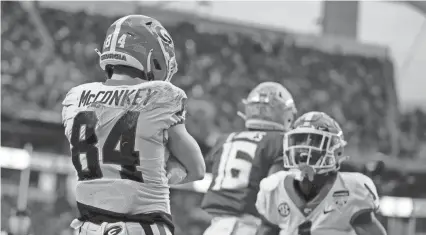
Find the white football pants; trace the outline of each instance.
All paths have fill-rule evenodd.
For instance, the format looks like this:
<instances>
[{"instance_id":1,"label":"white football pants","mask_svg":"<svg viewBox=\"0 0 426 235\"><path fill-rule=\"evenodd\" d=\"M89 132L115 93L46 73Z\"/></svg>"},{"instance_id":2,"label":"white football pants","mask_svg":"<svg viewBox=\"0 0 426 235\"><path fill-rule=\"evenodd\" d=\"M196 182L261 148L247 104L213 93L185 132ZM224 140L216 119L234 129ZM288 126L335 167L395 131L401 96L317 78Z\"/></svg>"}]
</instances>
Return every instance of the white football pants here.
<instances>
[{"instance_id":1,"label":"white football pants","mask_svg":"<svg viewBox=\"0 0 426 235\"><path fill-rule=\"evenodd\" d=\"M127 222L107 223L105 222L100 225L94 223L88 222L83 222L76 219L71 223L71 227L75 229L77 235L173 235L169 229L166 225L162 223L154 224L149 225L145 224L131 222Z\"/></svg>"},{"instance_id":2,"label":"white football pants","mask_svg":"<svg viewBox=\"0 0 426 235\"><path fill-rule=\"evenodd\" d=\"M216 217L212 219L211 224L205 231L203 235L255 235L257 231L261 224L261 220L258 218L251 215L243 215L238 217L232 216L224 216Z\"/></svg>"}]
</instances>

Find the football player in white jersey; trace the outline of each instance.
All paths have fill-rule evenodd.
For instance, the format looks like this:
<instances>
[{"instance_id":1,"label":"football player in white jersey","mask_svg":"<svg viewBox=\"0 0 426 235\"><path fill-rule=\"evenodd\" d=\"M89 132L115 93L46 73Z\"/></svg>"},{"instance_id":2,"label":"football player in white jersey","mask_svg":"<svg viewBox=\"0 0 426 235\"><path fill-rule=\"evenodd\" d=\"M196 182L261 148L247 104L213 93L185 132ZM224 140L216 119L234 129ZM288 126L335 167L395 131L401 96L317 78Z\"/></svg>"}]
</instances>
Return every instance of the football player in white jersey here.
<instances>
[{"instance_id":1,"label":"football player in white jersey","mask_svg":"<svg viewBox=\"0 0 426 235\"><path fill-rule=\"evenodd\" d=\"M177 70L173 41L164 27L155 19L141 15L128 15L117 20L108 29L101 53L97 51L100 56L100 66L106 73L107 81L103 83L98 82L85 84L72 88L64 98L62 115L66 135L71 144L72 161L78 176L78 182L76 188L76 198L80 216L70 225L82 234L95 235L111 234L118 235L163 235L172 234L174 229L170 214L169 185L170 180L165 168L170 155L178 158L174 162L181 162L187 172L186 178L181 182L187 182L203 179L205 171L205 164L199 147L194 139L187 131L184 124L186 95L181 89L171 84L170 80Z\"/></svg>"},{"instance_id":2,"label":"football player in white jersey","mask_svg":"<svg viewBox=\"0 0 426 235\"><path fill-rule=\"evenodd\" d=\"M292 170L278 172L261 181L256 206L260 214L271 223L278 226L280 230L274 234L287 235L380 235L386 235L386 231L376 218L375 213L379 206L379 200L375 186L370 178L360 173L347 173L338 171L341 162L348 157L343 156L343 149L346 144L342 131L337 122L326 114L321 112L308 112L296 120L292 129L284 134L284 167ZM258 234L271 234L261 230Z\"/></svg>"}]
</instances>

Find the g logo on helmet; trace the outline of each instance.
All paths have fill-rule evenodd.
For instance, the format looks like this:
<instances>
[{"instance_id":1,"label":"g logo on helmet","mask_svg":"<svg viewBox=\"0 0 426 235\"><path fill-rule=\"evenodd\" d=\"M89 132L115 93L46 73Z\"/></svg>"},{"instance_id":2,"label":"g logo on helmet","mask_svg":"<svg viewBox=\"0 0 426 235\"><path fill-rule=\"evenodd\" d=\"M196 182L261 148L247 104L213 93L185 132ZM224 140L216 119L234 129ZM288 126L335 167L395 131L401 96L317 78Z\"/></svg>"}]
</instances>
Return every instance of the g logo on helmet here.
<instances>
[{"instance_id":1,"label":"g logo on helmet","mask_svg":"<svg viewBox=\"0 0 426 235\"><path fill-rule=\"evenodd\" d=\"M105 231L104 235L116 235L120 234L123 230L122 226L116 225L114 226L113 226Z\"/></svg>"},{"instance_id":2,"label":"g logo on helmet","mask_svg":"<svg viewBox=\"0 0 426 235\"><path fill-rule=\"evenodd\" d=\"M163 27L158 25L159 26L155 26L155 31L159 37L160 37L162 41L170 46L173 45L173 42L170 35L168 33Z\"/></svg>"}]
</instances>

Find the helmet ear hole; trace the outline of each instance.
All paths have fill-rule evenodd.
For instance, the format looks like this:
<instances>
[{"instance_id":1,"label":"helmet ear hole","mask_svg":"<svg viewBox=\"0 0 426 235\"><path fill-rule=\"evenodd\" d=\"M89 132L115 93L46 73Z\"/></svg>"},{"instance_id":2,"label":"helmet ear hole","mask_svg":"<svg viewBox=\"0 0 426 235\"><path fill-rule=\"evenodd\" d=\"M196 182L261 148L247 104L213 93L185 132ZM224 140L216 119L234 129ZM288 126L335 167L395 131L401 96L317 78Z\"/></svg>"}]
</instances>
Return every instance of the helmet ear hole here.
<instances>
[{"instance_id":1,"label":"helmet ear hole","mask_svg":"<svg viewBox=\"0 0 426 235\"><path fill-rule=\"evenodd\" d=\"M114 69L114 66L112 65L106 65L105 70L107 78L108 79L110 79L112 77Z\"/></svg>"},{"instance_id":2,"label":"helmet ear hole","mask_svg":"<svg viewBox=\"0 0 426 235\"><path fill-rule=\"evenodd\" d=\"M157 70L161 70L162 69L160 64L157 59L154 59L153 61L155 69Z\"/></svg>"}]
</instances>

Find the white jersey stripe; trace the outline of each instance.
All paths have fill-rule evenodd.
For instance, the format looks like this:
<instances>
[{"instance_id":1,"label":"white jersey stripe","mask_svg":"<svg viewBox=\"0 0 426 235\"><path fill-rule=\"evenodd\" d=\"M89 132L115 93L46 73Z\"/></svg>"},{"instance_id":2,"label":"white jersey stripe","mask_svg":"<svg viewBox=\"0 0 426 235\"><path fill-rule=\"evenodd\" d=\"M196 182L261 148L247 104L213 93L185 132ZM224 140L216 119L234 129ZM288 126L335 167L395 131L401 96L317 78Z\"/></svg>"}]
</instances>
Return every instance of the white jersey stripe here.
<instances>
[{"instance_id":1,"label":"white jersey stripe","mask_svg":"<svg viewBox=\"0 0 426 235\"><path fill-rule=\"evenodd\" d=\"M150 226L152 230L153 234L154 235L161 235L160 232L159 228L157 224L153 224L151 225Z\"/></svg>"},{"instance_id":2,"label":"white jersey stripe","mask_svg":"<svg viewBox=\"0 0 426 235\"><path fill-rule=\"evenodd\" d=\"M127 20L130 16L131 15L124 17L118 20L116 24L114 32L112 38L111 43L110 52L115 52L116 46L117 45L118 35L121 29L121 26L125 20Z\"/></svg>"},{"instance_id":3,"label":"white jersey stripe","mask_svg":"<svg viewBox=\"0 0 426 235\"><path fill-rule=\"evenodd\" d=\"M313 118L313 116L316 114L313 112L308 113L305 117L305 121L307 122L311 122Z\"/></svg>"}]
</instances>

